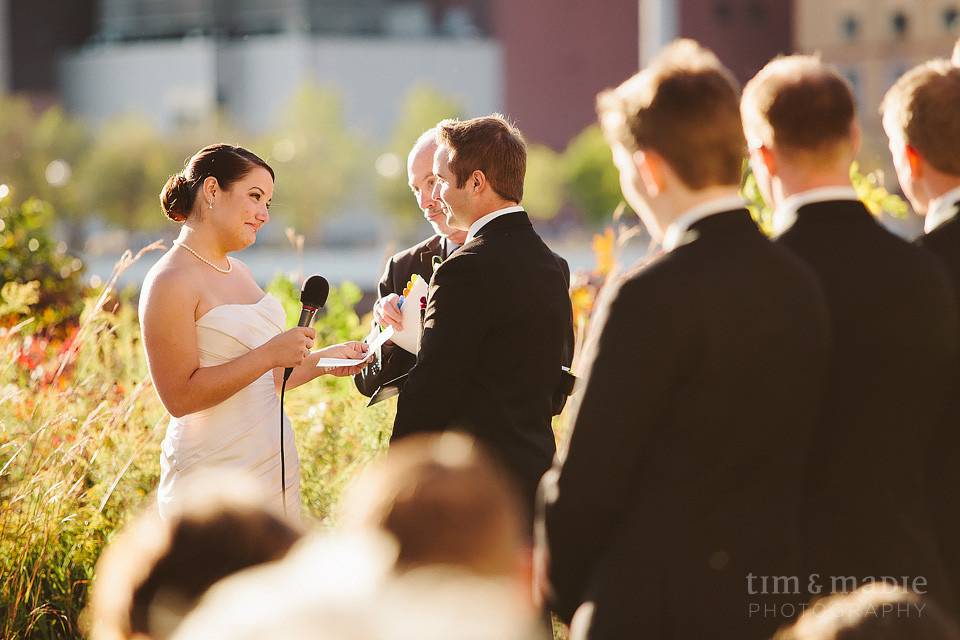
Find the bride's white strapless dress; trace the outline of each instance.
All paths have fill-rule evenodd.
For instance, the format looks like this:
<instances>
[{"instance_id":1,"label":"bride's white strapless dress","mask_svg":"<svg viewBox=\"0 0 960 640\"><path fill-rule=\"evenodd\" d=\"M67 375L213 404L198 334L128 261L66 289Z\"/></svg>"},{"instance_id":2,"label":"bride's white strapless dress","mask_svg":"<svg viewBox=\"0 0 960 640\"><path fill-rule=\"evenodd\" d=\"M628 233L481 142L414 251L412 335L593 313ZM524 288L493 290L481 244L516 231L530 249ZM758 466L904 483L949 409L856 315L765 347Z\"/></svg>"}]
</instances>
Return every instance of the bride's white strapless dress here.
<instances>
[{"instance_id":1,"label":"bride's white strapless dress","mask_svg":"<svg viewBox=\"0 0 960 640\"><path fill-rule=\"evenodd\" d=\"M252 383L217 405L179 418L171 417L161 448L161 474L158 492L158 504L161 516L166 517L185 477L200 469L228 467L246 472L261 483L269 500L269 507L282 512L280 437L280 400L276 393L272 371L268 371ZM225 304L213 308L196 321L200 367L216 366L233 360L262 345L285 329L285 315L280 301L266 293L259 302L251 304ZM286 513L296 519L300 515L299 462L289 419L284 415Z\"/></svg>"}]
</instances>

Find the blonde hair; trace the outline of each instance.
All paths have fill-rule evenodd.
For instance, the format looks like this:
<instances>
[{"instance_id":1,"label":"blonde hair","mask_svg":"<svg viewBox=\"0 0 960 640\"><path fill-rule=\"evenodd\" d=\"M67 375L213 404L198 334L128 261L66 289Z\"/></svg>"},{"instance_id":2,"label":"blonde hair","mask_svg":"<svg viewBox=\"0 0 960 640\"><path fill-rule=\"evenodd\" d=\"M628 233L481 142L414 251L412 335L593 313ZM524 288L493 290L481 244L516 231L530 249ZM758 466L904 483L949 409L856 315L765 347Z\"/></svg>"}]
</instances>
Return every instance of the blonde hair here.
<instances>
[{"instance_id":1,"label":"blonde hair","mask_svg":"<svg viewBox=\"0 0 960 640\"><path fill-rule=\"evenodd\" d=\"M881 111L886 126L895 128L897 133L902 135L905 142L915 148L923 158L938 170L951 175L960 175L960 120L957 116L957 106L960 102L960 68L945 60L931 60L915 67L901 76L887 92L881 105Z\"/></svg>"},{"instance_id":2,"label":"blonde hair","mask_svg":"<svg viewBox=\"0 0 960 640\"><path fill-rule=\"evenodd\" d=\"M682 39L670 44L644 69L615 88L600 93L597 98L597 111L602 128L611 144L620 144L628 150L651 149L663 156L682 181L691 189L702 189L710 186L739 184L745 147L739 112L737 83L730 71L723 66L715 54L692 40Z\"/></svg>"}]
</instances>

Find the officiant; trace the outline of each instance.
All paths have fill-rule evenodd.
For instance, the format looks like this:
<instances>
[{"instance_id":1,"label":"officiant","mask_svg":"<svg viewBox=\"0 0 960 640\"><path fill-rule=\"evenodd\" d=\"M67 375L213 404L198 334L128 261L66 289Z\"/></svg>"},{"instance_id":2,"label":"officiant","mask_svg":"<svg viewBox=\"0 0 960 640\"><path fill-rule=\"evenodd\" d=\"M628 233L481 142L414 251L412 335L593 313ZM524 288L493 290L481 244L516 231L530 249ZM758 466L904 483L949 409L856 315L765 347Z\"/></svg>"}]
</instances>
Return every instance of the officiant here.
<instances>
[{"instance_id":1,"label":"officiant","mask_svg":"<svg viewBox=\"0 0 960 640\"><path fill-rule=\"evenodd\" d=\"M383 327L392 327L398 331L402 328L401 319L400 297L406 285L415 274L429 283L435 266L463 244L468 232L449 227L438 200L433 197L435 178L433 171L433 157L437 148L435 128L431 128L420 136L409 153L407 163L408 184L426 221L431 225L434 234L425 240L392 256L388 261L378 284L379 297L373 308L373 323ZM357 389L369 398L383 385L407 373L416 362L416 356L388 340L380 349L375 362L356 375L354 379Z\"/></svg>"}]
</instances>

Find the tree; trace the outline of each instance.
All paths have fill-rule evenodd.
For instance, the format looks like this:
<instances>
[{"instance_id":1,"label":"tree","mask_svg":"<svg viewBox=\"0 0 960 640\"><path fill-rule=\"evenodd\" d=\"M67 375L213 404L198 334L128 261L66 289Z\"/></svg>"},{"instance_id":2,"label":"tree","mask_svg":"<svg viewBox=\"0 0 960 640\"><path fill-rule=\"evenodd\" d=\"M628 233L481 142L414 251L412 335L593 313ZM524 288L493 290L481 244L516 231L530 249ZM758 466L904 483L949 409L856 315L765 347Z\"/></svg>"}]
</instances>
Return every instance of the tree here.
<instances>
[{"instance_id":1,"label":"tree","mask_svg":"<svg viewBox=\"0 0 960 640\"><path fill-rule=\"evenodd\" d=\"M527 152L527 162L523 201L524 207L533 217L541 219L549 219L554 217L560 209L564 200L564 180L561 156L548 147L541 145L529 145Z\"/></svg>"},{"instance_id":2,"label":"tree","mask_svg":"<svg viewBox=\"0 0 960 640\"><path fill-rule=\"evenodd\" d=\"M406 158L413 144L422 133L444 119L462 117L462 108L455 100L428 86L418 86L410 90L405 99L389 142L377 160L377 196L382 208L403 224L407 221L419 222L407 182L406 167Z\"/></svg>"},{"instance_id":3,"label":"tree","mask_svg":"<svg viewBox=\"0 0 960 640\"><path fill-rule=\"evenodd\" d=\"M0 98L0 142L6 150L0 163L0 182L8 185L14 202L21 203L32 197L37 197L51 204L62 219L76 226L83 213L79 200L74 174L89 146L91 138L88 128L79 120L68 115L59 107L51 107L37 115L26 100L17 98Z\"/></svg>"},{"instance_id":4,"label":"tree","mask_svg":"<svg viewBox=\"0 0 960 640\"><path fill-rule=\"evenodd\" d=\"M273 201L273 213L305 234L315 230L319 219L333 211L356 186L363 167L369 165L364 148L360 141L346 129L338 96L308 83L296 93L285 109L276 128L264 138L258 147L265 151L265 158L277 172L277 185Z\"/></svg>"},{"instance_id":5,"label":"tree","mask_svg":"<svg viewBox=\"0 0 960 640\"><path fill-rule=\"evenodd\" d=\"M562 156L563 174L569 196L573 203L581 212L588 223L597 224L607 221L623 200L620 189L618 172L612 161L611 153L598 124L594 124L586 128L569 143Z\"/></svg>"},{"instance_id":6,"label":"tree","mask_svg":"<svg viewBox=\"0 0 960 640\"><path fill-rule=\"evenodd\" d=\"M154 229L160 228L166 220L159 203L159 194L168 177L180 169L181 165L172 152L170 146L147 121L134 117L126 117L106 123L99 132L77 171L78 195L84 209L99 216L105 221L125 230Z\"/></svg>"}]
</instances>

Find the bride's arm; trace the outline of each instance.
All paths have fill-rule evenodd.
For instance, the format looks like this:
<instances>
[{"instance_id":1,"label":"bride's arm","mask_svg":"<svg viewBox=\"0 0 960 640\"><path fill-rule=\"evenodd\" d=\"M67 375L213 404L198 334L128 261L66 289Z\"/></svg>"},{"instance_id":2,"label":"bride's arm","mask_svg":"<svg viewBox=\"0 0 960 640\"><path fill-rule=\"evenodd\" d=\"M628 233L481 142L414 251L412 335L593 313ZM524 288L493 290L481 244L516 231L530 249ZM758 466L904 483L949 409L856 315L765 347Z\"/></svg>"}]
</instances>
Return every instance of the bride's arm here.
<instances>
[{"instance_id":1,"label":"bride's arm","mask_svg":"<svg viewBox=\"0 0 960 640\"><path fill-rule=\"evenodd\" d=\"M177 417L203 410L224 401L275 367L302 362L304 353L312 344L313 329L293 329L278 336L262 346L226 363L210 367L200 367L194 314L199 296L175 270L165 270L151 275L144 284L140 304L141 329L151 378L163 405L172 416Z\"/></svg>"},{"instance_id":2,"label":"bride's arm","mask_svg":"<svg viewBox=\"0 0 960 640\"><path fill-rule=\"evenodd\" d=\"M352 341L333 345L313 352L304 360L302 364L294 368L286 386L287 391L318 377L327 374L339 377L356 375L367 365L365 364L349 367L323 368L315 366L321 358L360 359L366 357L368 345L361 342ZM283 368L276 368L274 372L274 379L277 392L280 392L282 382Z\"/></svg>"}]
</instances>

